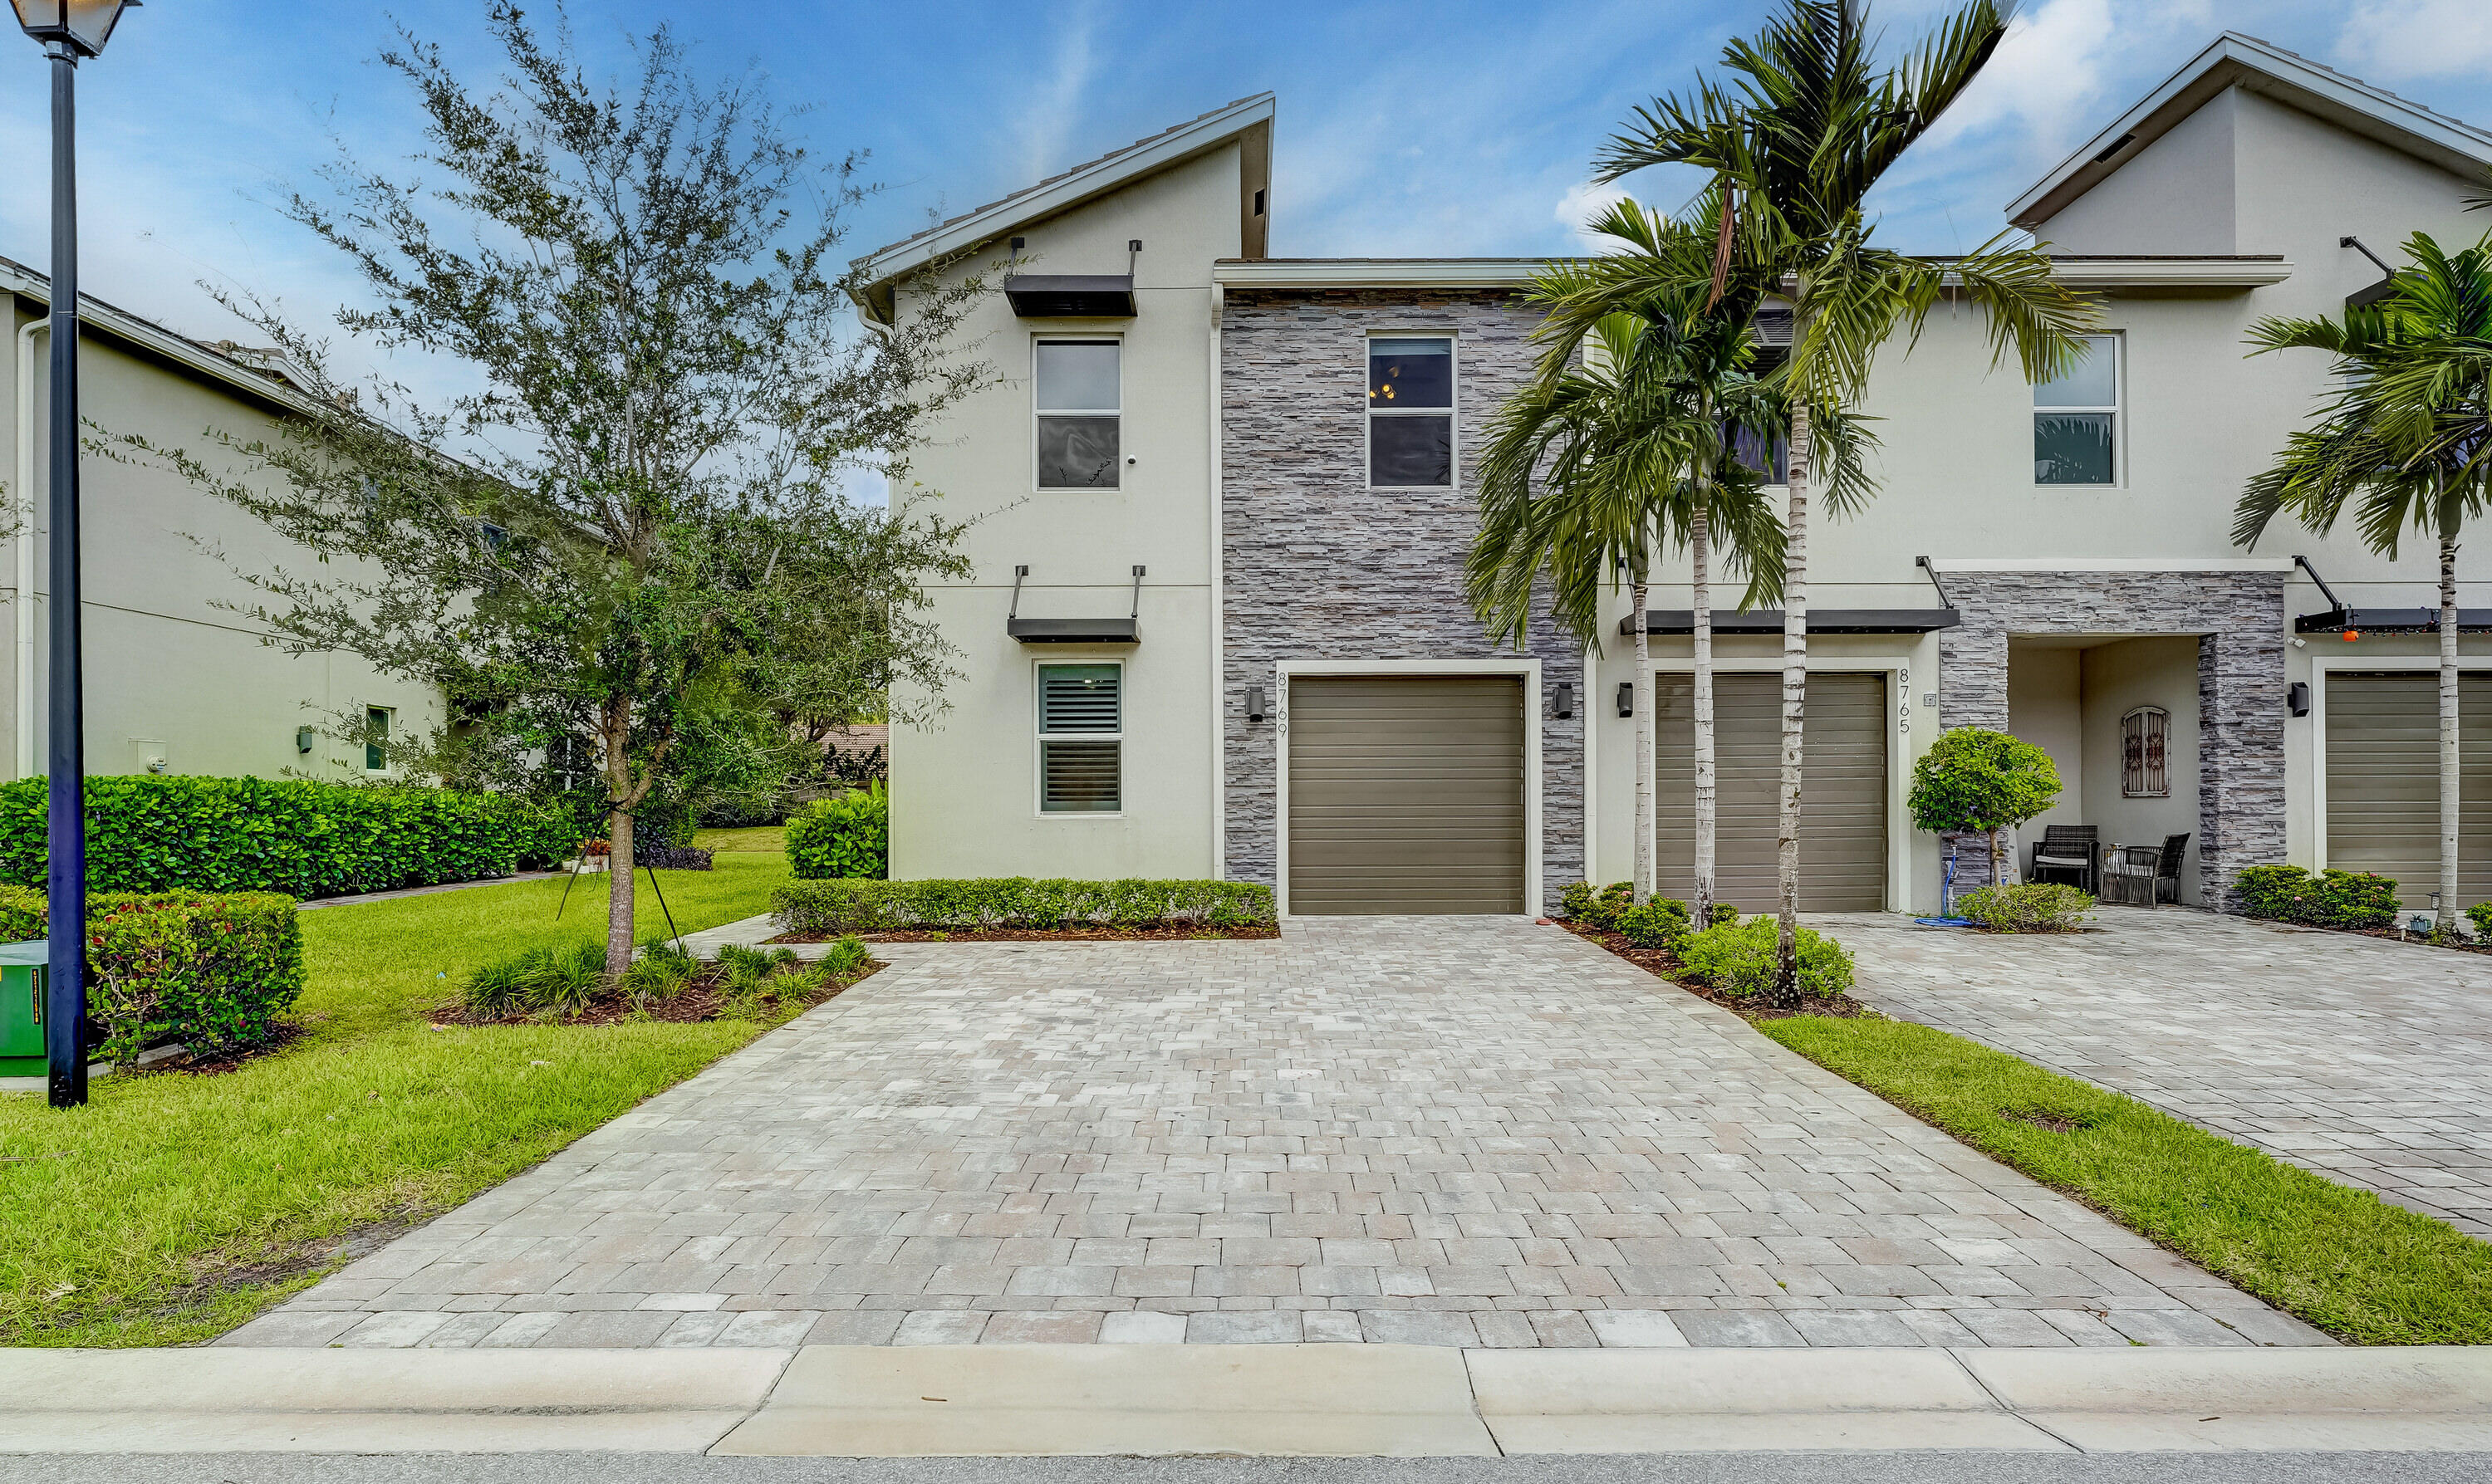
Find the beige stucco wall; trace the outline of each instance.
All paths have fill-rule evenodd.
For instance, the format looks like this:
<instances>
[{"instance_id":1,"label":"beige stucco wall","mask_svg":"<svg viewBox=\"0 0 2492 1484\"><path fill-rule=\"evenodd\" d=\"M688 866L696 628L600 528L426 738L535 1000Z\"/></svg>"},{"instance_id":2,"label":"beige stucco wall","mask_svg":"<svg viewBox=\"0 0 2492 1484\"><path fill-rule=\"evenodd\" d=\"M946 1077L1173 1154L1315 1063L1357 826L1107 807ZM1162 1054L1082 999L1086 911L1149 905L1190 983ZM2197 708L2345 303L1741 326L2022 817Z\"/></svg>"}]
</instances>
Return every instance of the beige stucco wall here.
<instances>
[{"instance_id":1,"label":"beige stucco wall","mask_svg":"<svg viewBox=\"0 0 2492 1484\"><path fill-rule=\"evenodd\" d=\"M2019 831L2022 841L2037 841L2048 826L2092 823L2086 805L2089 791L2084 763L2088 742L2080 676L2082 650L2010 641L2007 688L2008 731L2050 754L2062 781L2062 790L2054 806ZM2021 876L2025 864L2021 854L2017 865Z\"/></svg>"},{"instance_id":2,"label":"beige stucco wall","mask_svg":"<svg viewBox=\"0 0 2492 1484\"><path fill-rule=\"evenodd\" d=\"M276 776L289 769L337 778L364 778L360 753L319 736L309 756L296 751L298 727L322 727L339 711L378 704L396 709L401 730L425 731L440 724L439 697L430 688L383 677L360 659L341 655L290 656L260 643L262 629L216 604L249 602L252 592L201 544L254 567L307 565L311 554L279 542L257 521L163 469L88 454L83 462L85 747L91 774L135 773L160 755L172 774ZM81 342L81 411L107 434L143 433L163 444L206 452L210 427L247 438L271 434L276 425L267 406L90 329ZM15 772L16 542L0 540L0 775ZM0 425L0 479L15 480L18 371L14 352L0 366L0 395L12 411ZM49 442L43 431L47 339L38 339L35 374L37 509L43 511ZM36 618L35 772L43 769L46 626ZM48 519L40 516L31 533L37 554L36 609L49 590ZM11 332L42 313L39 303L12 298Z\"/></svg>"},{"instance_id":3,"label":"beige stucco wall","mask_svg":"<svg viewBox=\"0 0 2492 1484\"><path fill-rule=\"evenodd\" d=\"M914 470L948 519L973 521L963 546L977 569L973 579L934 593L936 621L963 653L941 698L950 709L922 724L895 723L891 737L892 871L896 877L1024 874L1084 877L1217 876L1213 730L1213 526L1215 257L1237 255L1241 152L1234 141L1052 219L1025 227L1024 271L1046 274L1122 274L1130 238L1145 242L1135 267L1137 313L1131 320L1020 320L997 293L982 305L965 330L999 379L964 401L934 432ZM1033 660L1104 658L1126 661L1125 810L1117 816L1041 815L1036 811ZM1122 338L1122 450L1132 458L1117 490L1039 491L1034 487L1031 366L1036 339L1068 335ZM1021 645L1003 633L1017 564L1029 566L1019 608L1024 617L1125 615L1136 563L1145 567L1139 645L1103 650ZM901 713L929 699L904 690L894 697Z\"/></svg>"},{"instance_id":4,"label":"beige stucco wall","mask_svg":"<svg viewBox=\"0 0 2492 1484\"><path fill-rule=\"evenodd\" d=\"M2193 834L2180 875L2182 902L2195 905L2201 897L2197 863L2199 844L2199 645L2189 638L2153 637L2118 641L2082 650L2083 760L2088 823L2096 824L2102 845L2159 845L2166 836L2184 832ZM2168 712L2167 754L2168 797L2159 799L2123 796L2121 721L2132 708L2157 705Z\"/></svg>"}]
</instances>

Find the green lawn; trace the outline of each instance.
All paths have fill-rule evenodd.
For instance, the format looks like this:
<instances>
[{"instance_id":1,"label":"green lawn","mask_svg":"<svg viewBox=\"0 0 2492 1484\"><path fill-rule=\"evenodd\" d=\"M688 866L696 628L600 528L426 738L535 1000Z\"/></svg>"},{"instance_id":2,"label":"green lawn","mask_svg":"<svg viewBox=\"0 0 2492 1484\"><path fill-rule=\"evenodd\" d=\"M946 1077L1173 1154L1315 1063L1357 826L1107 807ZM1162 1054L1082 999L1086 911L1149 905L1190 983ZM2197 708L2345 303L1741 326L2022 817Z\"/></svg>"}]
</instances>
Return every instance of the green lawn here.
<instances>
[{"instance_id":1,"label":"green lawn","mask_svg":"<svg viewBox=\"0 0 2492 1484\"><path fill-rule=\"evenodd\" d=\"M429 1011L452 997L462 974L477 963L529 946L603 935L608 878L582 876L556 923L564 880L521 882L382 902L344 904L303 913L309 983L297 1010L309 1035L226 1076L147 1075L99 1079L88 1108L58 1113L34 1095L0 1096L0 1344L119 1346L178 1344L217 1334L305 1285L357 1229L425 1219L528 1166L758 1034L760 1022L433 1028ZM677 927L689 932L767 910L770 892L787 877L782 855L721 854L715 871L660 874ZM643 936L665 927L643 875L636 917Z\"/></svg>"},{"instance_id":2,"label":"green lawn","mask_svg":"<svg viewBox=\"0 0 2492 1484\"><path fill-rule=\"evenodd\" d=\"M723 851L758 851L781 852L785 850L785 825L771 825L731 828L703 829L697 832L694 843L699 847Z\"/></svg>"},{"instance_id":3,"label":"green lawn","mask_svg":"<svg viewBox=\"0 0 2492 1484\"><path fill-rule=\"evenodd\" d=\"M1925 1025L1870 1019L1796 1017L1757 1023L1761 1032L2037 1179L2070 1195L2250 1291L2346 1341L2373 1345L2492 1344L2492 1248L2450 1228L2188 1125L2143 1104ZM2050 1121L2077 1125L2055 1132Z\"/></svg>"}]
</instances>

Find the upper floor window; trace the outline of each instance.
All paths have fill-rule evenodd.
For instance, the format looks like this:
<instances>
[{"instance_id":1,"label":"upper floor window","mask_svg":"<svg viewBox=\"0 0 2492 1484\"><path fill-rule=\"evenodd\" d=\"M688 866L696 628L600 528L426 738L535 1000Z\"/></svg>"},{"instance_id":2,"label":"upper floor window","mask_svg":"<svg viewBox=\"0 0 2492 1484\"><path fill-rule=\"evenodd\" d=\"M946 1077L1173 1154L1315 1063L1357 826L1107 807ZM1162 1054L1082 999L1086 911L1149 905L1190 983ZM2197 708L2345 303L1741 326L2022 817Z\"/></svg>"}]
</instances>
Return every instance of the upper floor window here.
<instances>
[{"instance_id":1,"label":"upper floor window","mask_svg":"<svg viewBox=\"0 0 2492 1484\"><path fill-rule=\"evenodd\" d=\"M1045 664L1037 666L1039 807L1043 813L1113 813L1121 810L1122 667L1114 663Z\"/></svg>"},{"instance_id":2,"label":"upper floor window","mask_svg":"<svg viewBox=\"0 0 2492 1484\"><path fill-rule=\"evenodd\" d=\"M1369 339L1369 485L1376 488L1445 488L1454 484L1454 346L1450 337L1402 338Z\"/></svg>"},{"instance_id":3,"label":"upper floor window","mask_svg":"<svg viewBox=\"0 0 2492 1484\"><path fill-rule=\"evenodd\" d=\"M1040 490L1118 488L1120 460L1120 342L1111 340L1061 341L1046 340L1035 342L1035 390L1037 485Z\"/></svg>"},{"instance_id":4,"label":"upper floor window","mask_svg":"<svg viewBox=\"0 0 2492 1484\"><path fill-rule=\"evenodd\" d=\"M2111 486L2119 483L2118 447L2121 405L2120 341L2116 336L2081 337L2082 354L2062 375L2034 386L2034 479L2038 486Z\"/></svg>"},{"instance_id":5,"label":"upper floor window","mask_svg":"<svg viewBox=\"0 0 2492 1484\"><path fill-rule=\"evenodd\" d=\"M2136 798L2161 798L2170 796L2168 766L2168 713L2159 707L2146 706L2129 711L2122 719L2122 796Z\"/></svg>"},{"instance_id":6,"label":"upper floor window","mask_svg":"<svg viewBox=\"0 0 2492 1484\"><path fill-rule=\"evenodd\" d=\"M394 711L387 707L370 706L367 710L365 727L365 767L371 772L385 771L390 767L389 751Z\"/></svg>"}]
</instances>

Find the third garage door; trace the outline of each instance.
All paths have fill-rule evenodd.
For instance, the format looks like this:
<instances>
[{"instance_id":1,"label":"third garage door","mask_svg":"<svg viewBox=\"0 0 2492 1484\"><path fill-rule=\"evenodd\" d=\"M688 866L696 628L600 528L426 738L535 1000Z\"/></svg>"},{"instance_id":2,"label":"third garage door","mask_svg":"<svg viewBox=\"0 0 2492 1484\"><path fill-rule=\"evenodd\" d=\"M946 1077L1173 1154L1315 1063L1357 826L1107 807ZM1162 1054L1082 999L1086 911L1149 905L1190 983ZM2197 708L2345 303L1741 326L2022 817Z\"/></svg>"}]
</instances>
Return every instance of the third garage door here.
<instances>
[{"instance_id":1,"label":"third garage door","mask_svg":"<svg viewBox=\"0 0 2492 1484\"><path fill-rule=\"evenodd\" d=\"M2327 676L2327 865L2344 870L2374 872L2397 878L2401 900L2413 910L2426 909L2439 883L2438 677L2433 672L2336 673ZM2492 676L2470 672L2460 675L2461 805L2458 906L2492 899Z\"/></svg>"},{"instance_id":2,"label":"third garage door","mask_svg":"<svg viewBox=\"0 0 2492 1484\"><path fill-rule=\"evenodd\" d=\"M1808 911L1879 911L1885 907L1887 710L1884 673L1818 672L1807 677L1799 905ZM1718 792L1716 896L1744 911L1772 910L1776 904L1777 790L1781 676L1740 671L1714 676ZM1664 896L1691 896L1694 847L1693 694L1691 676L1665 673L1657 683L1657 883Z\"/></svg>"},{"instance_id":3,"label":"third garage door","mask_svg":"<svg viewBox=\"0 0 2492 1484\"><path fill-rule=\"evenodd\" d=\"M1524 721L1522 680L1498 676L1293 678L1289 692L1288 794L1289 911L1309 915L1516 913L1525 910Z\"/></svg>"}]
</instances>

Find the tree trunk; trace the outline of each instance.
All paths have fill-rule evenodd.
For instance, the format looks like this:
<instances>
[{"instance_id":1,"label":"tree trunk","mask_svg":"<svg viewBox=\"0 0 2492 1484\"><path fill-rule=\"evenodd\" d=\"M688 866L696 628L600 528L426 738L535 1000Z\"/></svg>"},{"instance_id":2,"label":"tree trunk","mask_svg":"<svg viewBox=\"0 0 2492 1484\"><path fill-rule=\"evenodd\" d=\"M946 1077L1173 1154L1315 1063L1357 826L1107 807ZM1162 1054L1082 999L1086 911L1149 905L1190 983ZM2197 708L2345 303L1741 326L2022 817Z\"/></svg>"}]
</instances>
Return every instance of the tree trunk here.
<instances>
[{"instance_id":1,"label":"tree trunk","mask_svg":"<svg viewBox=\"0 0 2492 1484\"><path fill-rule=\"evenodd\" d=\"M2002 874L2002 830L1995 826L1988 832L1990 848L1991 885L1995 888L2007 884Z\"/></svg>"},{"instance_id":2,"label":"tree trunk","mask_svg":"<svg viewBox=\"0 0 2492 1484\"><path fill-rule=\"evenodd\" d=\"M2457 575L2456 562L2458 545L2453 535L2444 535L2440 543L2439 706L2439 816L2440 832L2439 897L2434 932L2446 937L2456 932L2458 890L2459 836L2462 799Z\"/></svg>"},{"instance_id":3,"label":"tree trunk","mask_svg":"<svg viewBox=\"0 0 2492 1484\"><path fill-rule=\"evenodd\" d=\"M1700 477L1690 527L1692 566L1692 757L1694 780L1694 829L1691 925L1700 931L1709 925L1716 867L1717 794L1709 574L1709 525L1706 506L1710 482Z\"/></svg>"},{"instance_id":4,"label":"tree trunk","mask_svg":"<svg viewBox=\"0 0 2492 1484\"><path fill-rule=\"evenodd\" d=\"M1640 579L1631 584L1633 622L1632 657L1635 669L1632 694L1636 722L1637 775L1635 788L1636 832L1633 861L1633 898L1639 905L1650 899L1654 883L1654 726L1648 638L1645 615L1648 597L1648 585Z\"/></svg>"},{"instance_id":5,"label":"tree trunk","mask_svg":"<svg viewBox=\"0 0 2492 1484\"><path fill-rule=\"evenodd\" d=\"M607 938L607 972L617 977L629 969L635 946L634 822L628 748L630 700L619 698L608 702L606 722L606 768L610 799L617 800L608 811L609 906Z\"/></svg>"},{"instance_id":6,"label":"tree trunk","mask_svg":"<svg viewBox=\"0 0 2492 1484\"><path fill-rule=\"evenodd\" d=\"M1812 434L1805 401L1795 401L1791 409L1786 570L1777 867L1778 896L1777 969L1767 1002L1778 1009L1797 1009L1800 1003L1796 942L1799 880L1799 833L1801 818L1803 722L1807 674L1806 600L1806 543Z\"/></svg>"}]
</instances>

